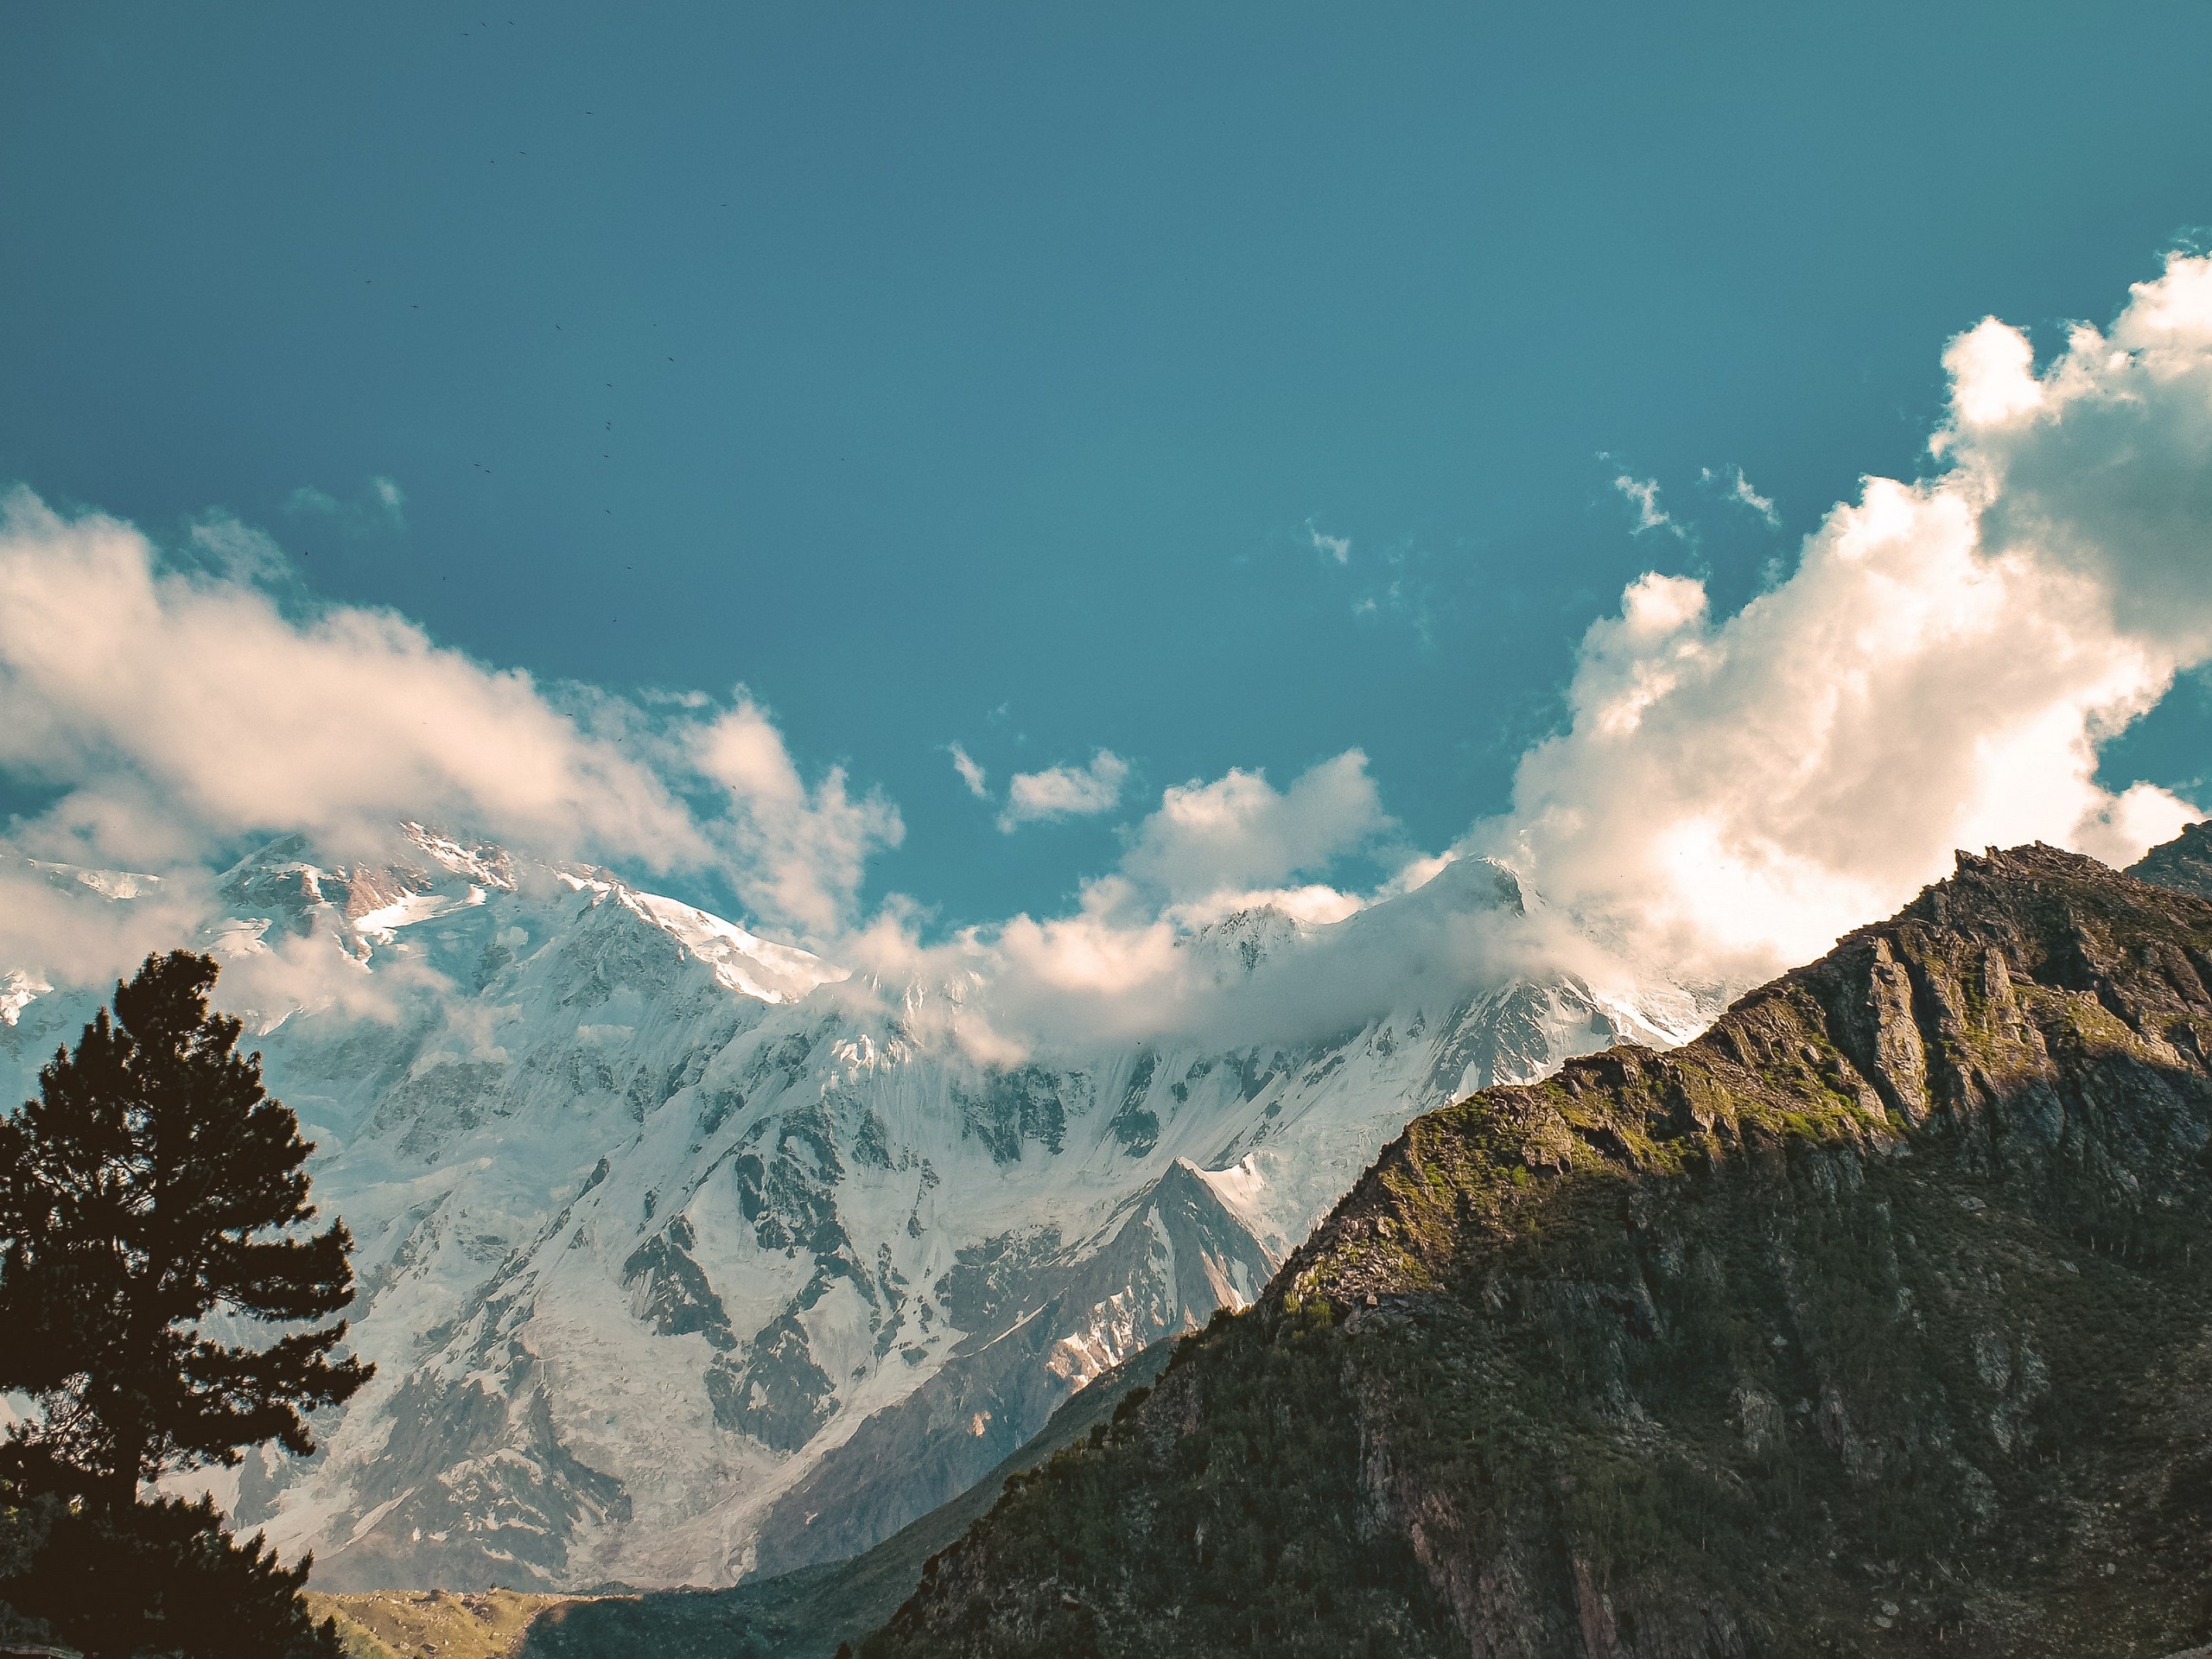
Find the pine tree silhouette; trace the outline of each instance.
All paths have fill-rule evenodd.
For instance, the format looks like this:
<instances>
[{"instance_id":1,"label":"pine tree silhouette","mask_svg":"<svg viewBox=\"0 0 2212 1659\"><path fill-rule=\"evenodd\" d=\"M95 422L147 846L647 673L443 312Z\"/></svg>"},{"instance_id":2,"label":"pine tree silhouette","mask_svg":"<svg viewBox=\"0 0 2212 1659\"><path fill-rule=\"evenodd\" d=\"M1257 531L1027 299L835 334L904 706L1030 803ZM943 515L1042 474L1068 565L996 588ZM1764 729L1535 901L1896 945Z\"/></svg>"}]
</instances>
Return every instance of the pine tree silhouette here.
<instances>
[{"instance_id":1,"label":"pine tree silhouette","mask_svg":"<svg viewBox=\"0 0 2212 1659\"><path fill-rule=\"evenodd\" d=\"M0 1464L20 1482L118 1510L134 1503L140 1484L175 1470L238 1462L242 1448L274 1440L297 1455L314 1450L304 1411L350 1398L372 1368L329 1356L347 1329L344 1322L284 1332L263 1346L220 1340L245 1320L298 1325L327 1319L351 1300L350 1237L341 1223L306 1236L299 1230L315 1217L296 1116L264 1091L258 1054L238 1056L239 1021L207 1010L218 965L207 957L181 951L149 957L86 1029L73 1053L60 1051L41 1072L40 1095L0 1124L0 1387L31 1393L41 1411L11 1430Z\"/></svg>"}]
</instances>

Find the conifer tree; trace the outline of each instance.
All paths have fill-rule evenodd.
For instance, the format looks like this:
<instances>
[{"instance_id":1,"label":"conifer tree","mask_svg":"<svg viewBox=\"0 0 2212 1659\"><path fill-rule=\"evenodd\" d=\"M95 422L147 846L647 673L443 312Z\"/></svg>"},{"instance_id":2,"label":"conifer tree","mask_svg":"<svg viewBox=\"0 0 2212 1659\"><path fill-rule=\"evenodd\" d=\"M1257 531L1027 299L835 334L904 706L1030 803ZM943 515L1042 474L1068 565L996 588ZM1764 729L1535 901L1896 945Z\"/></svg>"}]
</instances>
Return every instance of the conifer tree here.
<instances>
[{"instance_id":1,"label":"conifer tree","mask_svg":"<svg viewBox=\"0 0 2212 1659\"><path fill-rule=\"evenodd\" d=\"M86 1029L73 1052L60 1051L41 1073L39 1096L0 1124L0 1387L29 1391L41 1408L37 1421L16 1425L3 1451L17 1479L118 1510L133 1503L140 1484L175 1470L238 1461L242 1448L273 1440L301 1456L314 1449L303 1411L348 1399L370 1373L358 1360L330 1358L346 1324L313 1325L343 1309L353 1295L349 1236L341 1223L311 1235L305 1143L292 1112L264 1092L258 1054L238 1055L240 1023L207 1007L219 967L207 957L180 951L149 958ZM254 1322L296 1326L263 1344L223 1340Z\"/></svg>"}]
</instances>

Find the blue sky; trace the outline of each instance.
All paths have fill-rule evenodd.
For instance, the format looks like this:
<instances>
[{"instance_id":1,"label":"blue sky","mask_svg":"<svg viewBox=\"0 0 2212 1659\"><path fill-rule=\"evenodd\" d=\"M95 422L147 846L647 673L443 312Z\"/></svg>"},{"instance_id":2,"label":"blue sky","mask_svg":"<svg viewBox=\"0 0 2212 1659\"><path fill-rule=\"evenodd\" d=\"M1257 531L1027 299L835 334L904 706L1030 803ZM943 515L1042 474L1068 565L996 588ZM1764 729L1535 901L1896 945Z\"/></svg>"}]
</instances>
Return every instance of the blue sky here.
<instances>
[{"instance_id":1,"label":"blue sky","mask_svg":"<svg viewBox=\"0 0 2212 1659\"><path fill-rule=\"evenodd\" d=\"M2007 6L787 8L13 8L0 24L0 478L133 520L169 546L213 510L267 531L321 601L389 607L482 662L618 690L748 688L811 779L833 763L897 804L906 836L868 865L868 894L913 893L946 925L1065 906L1166 785L1258 767L1277 784L1357 746L1408 845L1434 850L1506 804L1516 761L1564 719L1578 641L1643 571L1706 576L1719 613L1738 608L1866 473L1913 477L1944 410L1943 342L1993 312L2050 353L2212 224L2211 10ZM1007 779L1108 750L1128 766L1121 811L998 829ZM2192 678L2107 754L2107 781L2184 785L2205 772L2203 694ZM1644 528L1618 477L1656 482L1669 524ZM988 772L992 799L970 795L945 747L957 741Z\"/></svg>"}]
</instances>

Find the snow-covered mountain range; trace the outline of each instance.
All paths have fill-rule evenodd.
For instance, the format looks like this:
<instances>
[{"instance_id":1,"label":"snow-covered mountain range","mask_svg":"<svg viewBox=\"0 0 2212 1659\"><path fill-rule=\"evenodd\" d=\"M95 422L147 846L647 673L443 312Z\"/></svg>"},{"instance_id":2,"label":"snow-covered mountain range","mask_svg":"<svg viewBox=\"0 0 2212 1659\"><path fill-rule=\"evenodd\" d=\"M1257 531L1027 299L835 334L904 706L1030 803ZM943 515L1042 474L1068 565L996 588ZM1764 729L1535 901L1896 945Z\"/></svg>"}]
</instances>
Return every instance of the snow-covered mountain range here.
<instances>
[{"instance_id":1,"label":"snow-covered mountain range","mask_svg":"<svg viewBox=\"0 0 2212 1659\"><path fill-rule=\"evenodd\" d=\"M1711 1007L1668 985L1605 995L1573 974L1466 969L1418 979L1389 1009L1317 1037L1160 1037L986 1063L957 1040L959 986L882 985L592 868L545 865L408 825L405 855L378 868L324 865L298 837L270 845L227 874L208 947L238 963L296 939L335 942L359 973L393 988L387 1018L317 1007L276 1008L252 1020L270 1084L315 1141L315 1196L357 1238L353 1346L378 1369L307 1461L255 1456L217 1488L243 1526L264 1529L289 1558L311 1547L325 1587L716 1584L857 1552L969 1485L1035 1431L1066 1395L1140 1348L1249 1301L1281 1258L1411 1116L1494 1081L1526 1078L1621 1039L1670 1046L1701 1028ZM1223 982L1253 977L1348 942L1387 954L1395 931L1478 914L1510 921L1529 901L1503 867L1464 860L1419 888L1322 927L1261 908L1228 916L1182 941ZM0 1057L20 1097L57 1043L71 1041L99 994L57 992L28 969L0 976ZM91 905L134 903L132 880L46 866L48 879Z\"/></svg>"}]
</instances>

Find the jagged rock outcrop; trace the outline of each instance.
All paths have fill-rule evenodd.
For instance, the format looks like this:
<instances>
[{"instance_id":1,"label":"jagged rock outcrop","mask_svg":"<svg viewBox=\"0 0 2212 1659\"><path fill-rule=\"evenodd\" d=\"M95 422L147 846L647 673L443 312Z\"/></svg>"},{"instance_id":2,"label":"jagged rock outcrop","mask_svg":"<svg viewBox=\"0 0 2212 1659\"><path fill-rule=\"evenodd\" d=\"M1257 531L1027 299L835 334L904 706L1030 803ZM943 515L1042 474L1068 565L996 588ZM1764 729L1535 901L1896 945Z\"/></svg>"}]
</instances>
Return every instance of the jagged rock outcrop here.
<instances>
[{"instance_id":1,"label":"jagged rock outcrop","mask_svg":"<svg viewBox=\"0 0 2212 1659\"><path fill-rule=\"evenodd\" d=\"M2177 838L2153 849L2129 869L2128 874L2155 885L2212 899L2212 822L2203 822L2187 827Z\"/></svg>"},{"instance_id":2,"label":"jagged rock outcrop","mask_svg":"<svg viewBox=\"0 0 2212 1659\"><path fill-rule=\"evenodd\" d=\"M2212 904L2041 846L1970 858L1900 913L1735 1004L1705 1037L1668 1054L1629 1046L1568 1064L1551 1082L1494 1089L1416 1120L1281 1269L1256 1307L1185 1344L1159 1386L1096 1439L1020 1481L964 1541L933 1561L918 1592L864 1655L1471 1654L1487 1659L1702 1659L1777 1654L2166 1654L2212 1632Z\"/></svg>"}]
</instances>

